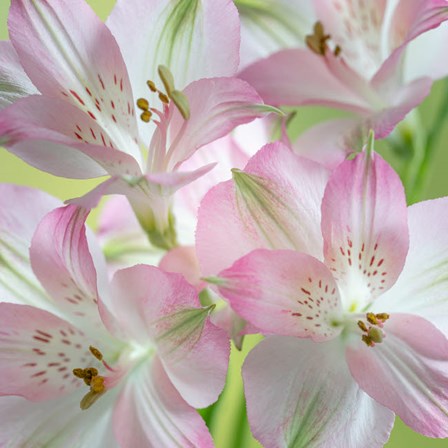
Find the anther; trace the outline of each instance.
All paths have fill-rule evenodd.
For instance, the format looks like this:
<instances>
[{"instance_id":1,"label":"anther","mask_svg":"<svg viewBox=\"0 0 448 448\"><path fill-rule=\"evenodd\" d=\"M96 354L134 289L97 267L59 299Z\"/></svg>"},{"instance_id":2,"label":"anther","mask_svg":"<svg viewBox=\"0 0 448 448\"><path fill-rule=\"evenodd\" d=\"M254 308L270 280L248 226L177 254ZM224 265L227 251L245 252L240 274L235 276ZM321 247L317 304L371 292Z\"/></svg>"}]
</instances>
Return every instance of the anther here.
<instances>
[{"instance_id":1,"label":"anther","mask_svg":"<svg viewBox=\"0 0 448 448\"><path fill-rule=\"evenodd\" d=\"M152 114L150 111L144 111L140 116L140 117L143 122L147 123L151 120Z\"/></svg>"},{"instance_id":2,"label":"anther","mask_svg":"<svg viewBox=\"0 0 448 448\"><path fill-rule=\"evenodd\" d=\"M366 314L367 321L371 324L374 325L378 325L379 322L376 315L374 313L370 312Z\"/></svg>"},{"instance_id":3,"label":"anther","mask_svg":"<svg viewBox=\"0 0 448 448\"><path fill-rule=\"evenodd\" d=\"M81 379L84 379L85 375L84 370L80 368L76 368L72 370L73 374L73 375Z\"/></svg>"},{"instance_id":4,"label":"anther","mask_svg":"<svg viewBox=\"0 0 448 448\"><path fill-rule=\"evenodd\" d=\"M156 86L154 82L150 80L148 80L147 83L148 88L154 93L158 91L157 90Z\"/></svg>"},{"instance_id":5,"label":"anther","mask_svg":"<svg viewBox=\"0 0 448 448\"><path fill-rule=\"evenodd\" d=\"M169 99L167 95L161 92L160 91L158 95L160 100L161 101L166 104L170 103L169 102Z\"/></svg>"},{"instance_id":6,"label":"anther","mask_svg":"<svg viewBox=\"0 0 448 448\"><path fill-rule=\"evenodd\" d=\"M306 44L310 50L319 55L324 56L328 47L326 42L330 39L330 34L325 34L323 24L319 21L315 23L313 30L313 34L307 35L305 40Z\"/></svg>"},{"instance_id":7,"label":"anther","mask_svg":"<svg viewBox=\"0 0 448 448\"><path fill-rule=\"evenodd\" d=\"M366 345L370 347L374 347L375 346L375 342L373 341L369 335L362 335L362 340Z\"/></svg>"},{"instance_id":8,"label":"anther","mask_svg":"<svg viewBox=\"0 0 448 448\"><path fill-rule=\"evenodd\" d=\"M92 354L97 360L101 361L103 360L103 356L101 352L96 348L92 346L89 346L89 349Z\"/></svg>"},{"instance_id":9,"label":"anther","mask_svg":"<svg viewBox=\"0 0 448 448\"><path fill-rule=\"evenodd\" d=\"M367 333L368 331L368 329L366 325L363 321L362 322L361 320L357 322L358 326L362 331Z\"/></svg>"},{"instance_id":10,"label":"anther","mask_svg":"<svg viewBox=\"0 0 448 448\"><path fill-rule=\"evenodd\" d=\"M148 111L149 109L149 103L146 99L142 98L141 98L137 100L137 104L138 108L142 110L143 111Z\"/></svg>"},{"instance_id":11,"label":"anther","mask_svg":"<svg viewBox=\"0 0 448 448\"><path fill-rule=\"evenodd\" d=\"M383 322L387 321L390 317L391 316L387 313L378 313L375 315L377 319Z\"/></svg>"}]
</instances>

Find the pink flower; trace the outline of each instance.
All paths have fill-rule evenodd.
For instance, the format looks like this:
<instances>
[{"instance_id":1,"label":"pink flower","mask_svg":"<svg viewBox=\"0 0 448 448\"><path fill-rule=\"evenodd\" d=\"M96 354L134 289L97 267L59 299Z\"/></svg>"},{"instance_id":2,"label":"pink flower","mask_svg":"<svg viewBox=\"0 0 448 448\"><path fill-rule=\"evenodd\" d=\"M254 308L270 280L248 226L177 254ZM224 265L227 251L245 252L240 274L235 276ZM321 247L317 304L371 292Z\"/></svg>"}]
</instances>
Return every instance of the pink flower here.
<instances>
[{"instance_id":1,"label":"pink flower","mask_svg":"<svg viewBox=\"0 0 448 448\"><path fill-rule=\"evenodd\" d=\"M75 444L89 446L103 445L128 447L145 446L173 446L212 447L213 443L207 427L193 407L204 407L216 400L224 385L229 353L229 345L225 333L211 324L208 318L210 309L201 307L195 290L179 275L166 273L154 267L141 265L118 271L110 283L105 275L105 267L94 244L87 245L84 223L87 213L81 209L72 205L52 211L40 223L33 238L30 253L33 270L42 286L46 300L43 308L21 304L21 295L27 291L28 282L16 283L16 303L1 303L0 370L3 379L0 386L1 445L46 444L57 440L60 445ZM12 191L16 200L23 199L24 191ZM31 217L25 206L21 208L22 218ZM39 197L38 193L30 191L26 195Z\"/></svg>"},{"instance_id":2,"label":"pink flower","mask_svg":"<svg viewBox=\"0 0 448 448\"><path fill-rule=\"evenodd\" d=\"M401 0L397 1L347 0L315 0L311 11L304 14L311 20L319 20L313 29L309 28L306 39L307 48L284 49L244 69L241 76L255 87L268 104L295 106L307 104L318 104L353 112L354 118L323 123L316 128L299 147L307 144L318 150L323 146L341 147L346 153L358 146L369 129L374 129L377 138L386 137L402 119L428 95L433 81L448 74L443 55L448 32L448 26L443 23L448 17L448 2L444 0ZM276 17L284 17L291 8L300 9L299 0L280 7ZM256 17L263 14L254 7L251 13ZM288 37L283 48L289 47L294 40ZM283 20L284 26L279 29L289 30L288 21ZM334 163L342 162L344 155L343 151ZM250 28L244 31L243 35L250 33Z\"/></svg>"},{"instance_id":3,"label":"pink flower","mask_svg":"<svg viewBox=\"0 0 448 448\"><path fill-rule=\"evenodd\" d=\"M446 282L448 202L446 198L420 203L407 208L403 188L397 175L379 156L368 151L342 163L325 183L325 170L313 162L302 160L279 143L263 148L233 182L220 184L209 192L202 204L198 227L198 254L204 267L214 248L219 260L210 268L216 271L240 257L231 267L220 272L214 282L236 312L267 336L248 356L243 369L249 418L254 435L266 446L311 446L356 447L367 440L372 447L383 446L389 435L395 413L414 430L430 437L448 437L448 360ZM218 216L224 223L216 229L212 216ZM222 244L225 240L236 243L224 251Z\"/></svg>"},{"instance_id":4,"label":"pink flower","mask_svg":"<svg viewBox=\"0 0 448 448\"><path fill-rule=\"evenodd\" d=\"M4 104L15 101L0 114L0 143L31 165L59 176L74 178L87 178L109 175L110 179L91 192L79 203L87 207L93 207L102 195L114 193L126 194L141 224L155 245L164 248L176 246L176 236L171 211L172 193L211 170L213 164L202 166L192 172L179 171L181 164L199 148L225 135L235 127L264 114L260 97L247 83L232 77L237 70L239 58L239 22L236 8L230 0L219 0L182 3L153 0L118 1L106 26L83 0L69 1L13 0L9 17L9 30L12 46L4 43L0 57L6 64L0 75L8 80L17 78L16 94L13 99L2 96ZM34 85L42 95L26 96L37 92L29 85Z\"/></svg>"}]
</instances>

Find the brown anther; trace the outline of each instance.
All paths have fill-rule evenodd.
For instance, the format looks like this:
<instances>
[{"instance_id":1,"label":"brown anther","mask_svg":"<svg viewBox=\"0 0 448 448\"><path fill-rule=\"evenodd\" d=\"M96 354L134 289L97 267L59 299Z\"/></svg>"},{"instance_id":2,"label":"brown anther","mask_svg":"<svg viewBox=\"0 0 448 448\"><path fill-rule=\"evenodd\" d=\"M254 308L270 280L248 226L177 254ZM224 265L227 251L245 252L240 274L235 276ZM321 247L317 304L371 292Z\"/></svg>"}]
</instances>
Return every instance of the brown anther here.
<instances>
[{"instance_id":1,"label":"brown anther","mask_svg":"<svg viewBox=\"0 0 448 448\"><path fill-rule=\"evenodd\" d=\"M144 111L140 116L140 117L143 122L147 123L151 120L152 114L150 111Z\"/></svg>"},{"instance_id":2,"label":"brown anther","mask_svg":"<svg viewBox=\"0 0 448 448\"><path fill-rule=\"evenodd\" d=\"M306 44L310 50L319 55L324 56L328 48L327 43L331 35L325 34L324 30L323 25L319 20L313 27L313 34L307 35L305 40Z\"/></svg>"},{"instance_id":3,"label":"brown anther","mask_svg":"<svg viewBox=\"0 0 448 448\"><path fill-rule=\"evenodd\" d=\"M391 316L387 313L378 313L375 315L377 319L383 322L387 321L390 317Z\"/></svg>"},{"instance_id":4,"label":"brown anther","mask_svg":"<svg viewBox=\"0 0 448 448\"><path fill-rule=\"evenodd\" d=\"M367 346L372 347L375 345L374 341L372 340L370 336L366 335L362 335L362 340Z\"/></svg>"},{"instance_id":5,"label":"brown anther","mask_svg":"<svg viewBox=\"0 0 448 448\"><path fill-rule=\"evenodd\" d=\"M103 357L102 353L96 348L92 346L90 346L89 349L92 354L97 360L102 361Z\"/></svg>"},{"instance_id":6,"label":"brown anther","mask_svg":"<svg viewBox=\"0 0 448 448\"><path fill-rule=\"evenodd\" d=\"M334 56L337 57L341 54L342 48L338 45L337 44L334 50Z\"/></svg>"},{"instance_id":7,"label":"brown anther","mask_svg":"<svg viewBox=\"0 0 448 448\"><path fill-rule=\"evenodd\" d=\"M357 322L358 326L362 331L367 333L368 331L368 329L366 325L363 321L362 322L361 320Z\"/></svg>"},{"instance_id":8,"label":"brown anther","mask_svg":"<svg viewBox=\"0 0 448 448\"><path fill-rule=\"evenodd\" d=\"M154 82L150 80L148 80L147 83L148 88L154 93L158 91L157 90L156 86Z\"/></svg>"},{"instance_id":9,"label":"brown anther","mask_svg":"<svg viewBox=\"0 0 448 448\"><path fill-rule=\"evenodd\" d=\"M98 375L98 371L97 369L93 367L89 367L89 368L84 369L84 376L86 376L93 377Z\"/></svg>"},{"instance_id":10,"label":"brown anther","mask_svg":"<svg viewBox=\"0 0 448 448\"><path fill-rule=\"evenodd\" d=\"M84 379L85 375L84 370L80 368L76 368L72 370L73 374L73 375L81 379Z\"/></svg>"},{"instance_id":11,"label":"brown anther","mask_svg":"<svg viewBox=\"0 0 448 448\"><path fill-rule=\"evenodd\" d=\"M376 315L374 313L370 312L366 314L367 321L371 324L374 325L378 325L379 322Z\"/></svg>"},{"instance_id":12,"label":"brown anther","mask_svg":"<svg viewBox=\"0 0 448 448\"><path fill-rule=\"evenodd\" d=\"M166 104L170 103L169 102L169 99L167 95L161 92L160 91L158 95L160 100L161 101Z\"/></svg>"},{"instance_id":13,"label":"brown anther","mask_svg":"<svg viewBox=\"0 0 448 448\"><path fill-rule=\"evenodd\" d=\"M91 387L91 391L98 393L100 393L104 391L105 390L104 381L104 377L100 376L96 376L92 378L90 386Z\"/></svg>"},{"instance_id":14,"label":"brown anther","mask_svg":"<svg viewBox=\"0 0 448 448\"><path fill-rule=\"evenodd\" d=\"M141 98L137 100L137 104L138 108L142 110L143 111L148 111L149 109L149 103L146 99L142 98Z\"/></svg>"}]
</instances>

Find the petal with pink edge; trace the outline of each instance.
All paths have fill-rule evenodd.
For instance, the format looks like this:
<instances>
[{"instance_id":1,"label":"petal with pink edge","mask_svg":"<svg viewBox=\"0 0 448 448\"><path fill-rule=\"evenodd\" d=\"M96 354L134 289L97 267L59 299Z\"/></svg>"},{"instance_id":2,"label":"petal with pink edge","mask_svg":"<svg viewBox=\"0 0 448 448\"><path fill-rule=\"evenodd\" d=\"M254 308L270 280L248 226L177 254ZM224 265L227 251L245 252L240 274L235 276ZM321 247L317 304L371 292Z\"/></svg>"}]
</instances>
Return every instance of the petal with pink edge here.
<instances>
[{"instance_id":1,"label":"petal with pink edge","mask_svg":"<svg viewBox=\"0 0 448 448\"><path fill-rule=\"evenodd\" d=\"M409 250L402 273L393 287L375 301L374 308L379 312L386 310L390 312L403 312L421 315L430 320L448 333L448 296L447 292L448 280L446 273L448 266L448 233L446 228L448 221L448 198L441 198L415 204L408 208L410 241Z\"/></svg>"},{"instance_id":2,"label":"petal with pink edge","mask_svg":"<svg viewBox=\"0 0 448 448\"><path fill-rule=\"evenodd\" d=\"M116 149L116 143L108 132L98 125L97 121L85 114L76 107L62 100L40 96L33 96L19 101L0 113L0 134L5 141L3 144L13 153L35 167L59 176L75 178L84 178L95 177L107 174L116 174L137 175L141 173L140 168L136 160L126 153Z\"/></svg>"},{"instance_id":3,"label":"petal with pink edge","mask_svg":"<svg viewBox=\"0 0 448 448\"><path fill-rule=\"evenodd\" d=\"M96 329L100 332L103 328L98 311L98 304L97 275L87 242L85 231L85 221L89 212L73 205L57 209L45 216L37 228L33 238L30 250L30 255L33 271L41 283L52 298L57 308L69 319L80 324L87 329Z\"/></svg>"},{"instance_id":4,"label":"petal with pink edge","mask_svg":"<svg viewBox=\"0 0 448 448\"><path fill-rule=\"evenodd\" d=\"M53 209L61 205L59 201L46 193L27 187L5 184L0 184L0 297L1 301L38 306L48 310L52 309L51 301L35 276L30 266L29 253L29 248L33 234L37 225L42 218Z\"/></svg>"},{"instance_id":5,"label":"petal with pink edge","mask_svg":"<svg viewBox=\"0 0 448 448\"><path fill-rule=\"evenodd\" d=\"M322 232L325 243L325 261L335 277L342 292L345 309L361 310L373 299L391 287L397 279L404 265L409 243L405 194L400 179L393 169L377 154L364 151L354 159L342 163L334 172L327 185L322 204Z\"/></svg>"},{"instance_id":6,"label":"petal with pink edge","mask_svg":"<svg viewBox=\"0 0 448 448\"><path fill-rule=\"evenodd\" d=\"M195 248L192 246L180 246L169 251L162 259L159 264L159 267L163 270L169 272L182 274L188 282L199 290L204 287L204 283L201 279L199 264L196 254Z\"/></svg>"},{"instance_id":7,"label":"petal with pink edge","mask_svg":"<svg viewBox=\"0 0 448 448\"><path fill-rule=\"evenodd\" d=\"M126 448L142 447L155 448L160 447L213 448L213 441L204 422L194 408L190 407L179 394L168 377L159 359L157 357L152 361L152 365L144 364L135 372L133 381L129 381L120 395L115 409L113 418L114 433L121 447Z\"/></svg>"},{"instance_id":8,"label":"petal with pink edge","mask_svg":"<svg viewBox=\"0 0 448 448\"><path fill-rule=\"evenodd\" d=\"M322 263L309 255L292 251L272 251L261 249L252 252L239 260L230 268L220 273L217 280L221 294L229 301L233 309L241 316L264 332L288 336L304 337L319 341L331 339L340 334L340 328L332 323L340 317L341 309L341 300L337 286L328 268Z\"/></svg>"},{"instance_id":9,"label":"petal with pink edge","mask_svg":"<svg viewBox=\"0 0 448 448\"><path fill-rule=\"evenodd\" d=\"M216 166L209 172L179 190L174 197L173 212L176 218L176 228L179 242L184 245L190 245L194 244L194 235L197 222L197 215L200 203L203 198L210 188L222 181L230 179L232 168L238 168L243 169L249 158L231 135L222 138L204 146L194 153L189 159L182 163L181 170L193 171L200 167L205 166L213 162L218 162ZM250 125L245 125L241 127L252 126Z\"/></svg>"},{"instance_id":10,"label":"petal with pink edge","mask_svg":"<svg viewBox=\"0 0 448 448\"><path fill-rule=\"evenodd\" d=\"M0 395L19 395L34 401L40 401L62 396L75 390L84 383L73 375L72 369L85 366L86 361L91 359L88 346L90 341L83 331L74 327L67 322L43 310L25 305L1 303L0 308L1 329L0 334L0 369L2 380L0 387Z\"/></svg>"},{"instance_id":11,"label":"petal with pink edge","mask_svg":"<svg viewBox=\"0 0 448 448\"><path fill-rule=\"evenodd\" d=\"M34 84L42 94L65 100L75 105L98 122L98 125L108 132L117 147L139 160L140 152L137 142L138 138L132 91L125 66L118 45L108 29L84 0L49 0L44 2L33 0L13 0L8 21L11 40L18 54L23 67Z\"/></svg>"},{"instance_id":12,"label":"petal with pink edge","mask_svg":"<svg viewBox=\"0 0 448 448\"><path fill-rule=\"evenodd\" d=\"M418 316L403 314L393 314L383 327L386 337L383 342L370 347L360 341L347 348L346 355L351 373L362 389L373 398L396 413L406 424L419 433L431 437L448 437L448 339L428 321Z\"/></svg>"},{"instance_id":13,"label":"petal with pink edge","mask_svg":"<svg viewBox=\"0 0 448 448\"><path fill-rule=\"evenodd\" d=\"M330 169L334 169L345 160L347 156L358 148L358 141L359 143L357 128L359 122L352 119L344 118L340 119L331 120L316 124L301 134L297 140L292 145L293 149L296 154L324 165Z\"/></svg>"},{"instance_id":14,"label":"petal with pink edge","mask_svg":"<svg viewBox=\"0 0 448 448\"><path fill-rule=\"evenodd\" d=\"M377 403L361 390L351 377L345 362L340 340L323 343L319 343L288 337L273 336L266 339L250 352L243 366L243 374L249 421L254 435L264 446L271 447L320 448L356 448L365 445L367 439L370 448L380 448L386 443L393 425L394 417L393 413Z\"/></svg>"},{"instance_id":15,"label":"petal with pink edge","mask_svg":"<svg viewBox=\"0 0 448 448\"><path fill-rule=\"evenodd\" d=\"M177 108L172 103L170 109L161 120L167 129L166 131L162 125L156 131L150 145L150 155L148 159L148 171L154 172L174 169L182 162L189 158L199 148L220 138L225 136L237 126L250 122L265 115L261 98L249 84L237 78L214 78L198 80L189 85L184 91L189 100L190 118L185 120Z\"/></svg>"},{"instance_id":16,"label":"petal with pink edge","mask_svg":"<svg viewBox=\"0 0 448 448\"><path fill-rule=\"evenodd\" d=\"M27 96L37 94L38 92L25 73L21 65L17 54L10 41L0 41L0 109L1 109L21 98Z\"/></svg>"},{"instance_id":17,"label":"petal with pink edge","mask_svg":"<svg viewBox=\"0 0 448 448\"><path fill-rule=\"evenodd\" d=\"M149 339L154 343L166 371L171 381L182 396L190 405L197 407L206 407L217 399L224 385L230 348L225 332L211 324L208 320L209 309L200 307L196 290L179 274L167 273L155 267L141 265L119 271L114 276L111 287L111 300L107 305L122 330L128 337L147 345Z\"/></svg>"},{"instance_id":18,"label":"petal with pink edge","mask_svg":"<svg viewBox=\"0 0 448 448\"><path fill-rule=\"evenodd\" d=\"M112 428L112 402L110 394L104 395L88 412L80 410L79 403L85 391L81 390L63 397L36 403L28 401L20 397L0 397L0 418L1 424L0 445L6 447L74 446L78 448L87 448L105 446L112 448L118 448L118 444L114 436Z\"/></svg>"},{"instance_id":19,"label":"petal with pink edge","mask_svg":"<svg viewBox=\"0 0 448 448\"><path fill-rule=\"evenodd\" d=\"M321 201L329 173L323 166L295 155L291 150L281 143L265 145L249 162L244 171L234 171L234 181L223 183L211 189L202 202L199 213L196 237L198 255L203 275L207 276L214 275L231 264L240 257L257 248L294 249L308 253L319 259L323 258L322 237L319 229Z\"/></svg>"},{"instance_id":20,"label":"petal with pink edge","mask_svg":"<svg viewBox=\"0 0 448 448\"><path fill-rule=\"evenodd\" d=\"M263 60L256 62L241 72L240 77L248 82L256 89L267 104L294 106L308 104L318 104L341 108L347 110L362 113L368 112L372 107L372 98L368 97L364 91L353 87L353 80L356 79L356 83L360 82L355 73L351 73L348 67L343 68L339 67L346 75L351 74L350 82L335 75L335 71L340 61L336 61L336 67L329 67L324 58L313 53L307 49L298 49L294 50L283 50ZM368 89L367 85L363 85L363 89Z\"/></svg>"}]
</instances>

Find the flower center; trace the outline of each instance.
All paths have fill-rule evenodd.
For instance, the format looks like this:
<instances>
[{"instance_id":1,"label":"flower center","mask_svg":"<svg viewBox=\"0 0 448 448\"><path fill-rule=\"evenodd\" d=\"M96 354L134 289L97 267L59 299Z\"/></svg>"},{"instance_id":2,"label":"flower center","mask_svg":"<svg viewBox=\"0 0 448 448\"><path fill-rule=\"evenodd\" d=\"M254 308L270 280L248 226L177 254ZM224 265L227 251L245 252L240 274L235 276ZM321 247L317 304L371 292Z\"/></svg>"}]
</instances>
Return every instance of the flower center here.
<instances>
[{"instance_id":1,"label":"flower center","mask_svg":"<svg viewBox=\"0 0 448 448\"><path fill-rule=\"evenodd\" d=\"M327 42L331 39L331 35L325 33L323 25L319 20L314 26L312 34L306 36L306 44L310 50L317 54L324 57L329 49ZM339 45L335 45L333 52L335 56L339 56L342 50Z\"/></svg>"},{"instance_id":2,"label":"flower center","mask_svg":"<svg viewBox=\"0 0 448 448\"><path fill-rule=\"evenodd\" d=\"M374 347L378 343L382 343L386 335L383 330L384 323L390 318L389 314L385 313L379 313L375 314L371 312L367 312L365 320L360 320L356 323L363 333L362 336L362 340L366 345L370 347Z\"/></svg>"},{"instance_id":3,"label":"flower center","mask_svg":"<svg viewBox=\"0 0 448 448\"><path fill-rule=\"evenodd\" d=\"M188 120L190 116L190 109L187 96L182 92L175 89L174 78L172 74L168 68L162 65L158 66L158 73L166 92L161 91L156 85L155 81L149 80L147 81L147 85L150 91L157 94L159 99L163 103L164 110L171 100L175 105L185 120ZM150 107L149 101L145 98L141 98L137 100L137 106L141 111L140 119L145 123L149 123L155 112L160 118L163 114L156 108Z\"/></svg>"},{"instance_id":4,"label":"flower center","mask_svg":"<svg viewBox=\"0 0 448 448\"><path fill-rule=\"evenodd\" d=\"M96 402L107 390L105 383L106 377L99 375L98 369L94 367L88 367L86 368L77 368L73 369L73 375L78 378L83 379L85 384L90 387L89 391L82 399L80 403L81 410L86 410ZM115 371L103 360L103 354L96 348L90 345L89 349L94 358L101 362L109 371Z\"/></svg>"}]
</instances>

